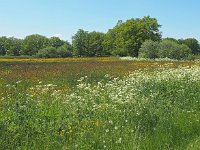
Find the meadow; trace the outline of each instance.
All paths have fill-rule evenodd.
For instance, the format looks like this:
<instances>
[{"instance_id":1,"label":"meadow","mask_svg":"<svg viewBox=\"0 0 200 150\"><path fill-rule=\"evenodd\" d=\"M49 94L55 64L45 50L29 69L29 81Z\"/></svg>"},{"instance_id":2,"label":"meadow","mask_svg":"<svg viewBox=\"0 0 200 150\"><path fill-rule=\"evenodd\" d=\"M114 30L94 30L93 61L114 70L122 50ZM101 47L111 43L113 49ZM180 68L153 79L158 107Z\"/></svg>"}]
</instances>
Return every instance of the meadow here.
<instances>
[{"instance_id":1,"label":"meadow","mask_svg":"<svg viewBox=\"0 0 200 150\"><path fill-rule=\"evenodd\" d=\"M200 144L200 61L152 60L122 59L114 57L103 58L68 58L46 59L24 58L19 59L5 58L0 58L0 149L39 150L52 150L56 149L71 150L160 150L199 150Z\"/></svg>"}]
</instances>

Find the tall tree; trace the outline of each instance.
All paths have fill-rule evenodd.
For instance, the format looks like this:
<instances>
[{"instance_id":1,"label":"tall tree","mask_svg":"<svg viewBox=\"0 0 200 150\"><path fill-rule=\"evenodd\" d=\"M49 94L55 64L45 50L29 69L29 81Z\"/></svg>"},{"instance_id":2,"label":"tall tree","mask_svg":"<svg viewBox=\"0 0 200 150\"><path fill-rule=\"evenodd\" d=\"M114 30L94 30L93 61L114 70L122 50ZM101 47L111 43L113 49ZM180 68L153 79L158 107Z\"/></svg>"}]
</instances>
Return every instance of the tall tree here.
<instances>
[{"instance_id":1,"label":"tall tree","mask_svg":"<svg viewBox=\"0 0 200 150\"><path fill-rule=\"evenodd\" d=\"M89 35L88 31L85 31L81 29L80 28L77 32L72 38L73 54L77 56L86 56L88 55L89 45Z\"/></svg>"},{"instance_id":2,"label":"tall tree","mask_svg":"<svg viewBox=\"0 0 200 150\"><path fill-rule=\"evenodd\" d=\"M12 37L10 38L8 38L9 47L8 45L6 53L8 55L14 56L18 56L22 54L21 53L23 49L23 40Z\"/></svg>"},{"instance_id":3,"label":"tall tree","mask_svg":"<svg viewBox=\"0 0 200 150\"><path fill-rule=\"evenodd\" d=\"M138 56L138 53L139 49L144 41L147 40L159 41L161 38L161 34L159 31L160 26L155 18L152 18L148 16L141 19L132 19L128 20L125 22L118 21L117 25L112 29L108 31L106 38L105 44L105 48L113 54L115 55L119 55L123 56L127 55L134 56Z\"/></svg>"},{"instance_id":4,"label":"tall tree","mask_svg":"<svg viewBox=\"0 0 200 150\"><path fill-rule=\"evenodd\" d=\"M31 55L31 56L36 54L38 51L39 50L44 48L48 46L49 44L49 39L44 36L36 34L32 34L34 35L30 35L25 38L23 43L24 49L23 54L27 55Z\"/></svg>"},{"instance_id":5,"label":"tall tree","mask_svg":"<svg viewBox=\"0 0 200 150\"><path fill-rule=\"evenodd\" d=\"M115 28L111 29L109 29L107 33L105 35L103 43L104 50L104 54L107 55L111 55L111 53L113 53L115 51L116 47L115 41L117 36L117 29Z\"/></svg>"},{"instance_id":6,"label":"tall tree","mask_svg":"<svg viewBox=\"0 0 200 150\"><path fill-rule=\"evenodd\" d=\"M92 31L94 32L90 32L89 35L89 48L88 55L91 56L100 56L104 55L104 50L103 46L104 38L105 34L100 32L98 32Z\"/></svg>"},{"instance_id":7,"label":"tall tree","mask_svg":"<svg viewBox=\"0 0 200 150\"><path fill-rule=\"evenodd\" d=\"M7 37L5 36L1 37L0 38L0 55L5 55L8 47L9 46L9 42Z\"/></svg>"},{"instance_id":8,"label":"tall tree","mask_svg":"<svg viewBox=\"0 0 200 150\"><path fill-rule=\"evenodd\" d=\"M65 41L62 40L58 37L51 37L49 40L50 47L51 46L57 48L65 44Z\"/></svg>"}]
</instances>

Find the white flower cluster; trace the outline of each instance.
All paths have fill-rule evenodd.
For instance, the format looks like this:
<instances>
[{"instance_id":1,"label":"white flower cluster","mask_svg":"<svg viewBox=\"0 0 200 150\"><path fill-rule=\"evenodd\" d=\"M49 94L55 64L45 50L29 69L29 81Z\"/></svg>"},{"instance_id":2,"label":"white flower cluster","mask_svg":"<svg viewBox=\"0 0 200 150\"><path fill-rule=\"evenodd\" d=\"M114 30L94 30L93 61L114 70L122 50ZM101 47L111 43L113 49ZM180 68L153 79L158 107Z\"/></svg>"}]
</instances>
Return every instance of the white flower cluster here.
<instances>
[{"instance_id":1,"label":"white flower cluster","mask_svg":"<svg viewBox=\"0 0 200 150\"><path fill-rule=\"evenodd\" d=\"M153 59L145 58L141 58L126 56L128 57L120 57L121 60L135 61L174 61L172 62L177 61L181 62L180 61L180 60L173 59L167 58L159 58Z\"/></svg>"}]
</instances>

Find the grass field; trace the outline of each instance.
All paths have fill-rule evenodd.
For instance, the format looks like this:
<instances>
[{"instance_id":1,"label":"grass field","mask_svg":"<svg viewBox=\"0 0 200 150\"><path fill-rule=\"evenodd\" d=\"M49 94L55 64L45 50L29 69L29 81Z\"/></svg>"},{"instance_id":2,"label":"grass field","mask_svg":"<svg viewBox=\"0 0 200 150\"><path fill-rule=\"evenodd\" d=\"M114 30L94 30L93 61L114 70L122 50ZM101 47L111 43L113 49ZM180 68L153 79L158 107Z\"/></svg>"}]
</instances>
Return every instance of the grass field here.
<instances>
[{"instance_id":1,"label":"grass field","mask_svg":"<svg viewBox=\"0 0 200 150\"><path fill-rule=\"evenodd\" d=\"M0 149L12 149L27 150L31 149L52 150L56 149L71 150L101 150L105 149L110 150L199 150L200 146L200 61L170 61L122 60L118 58L77 58L55 59L36 59L32 58L10 59L0 58Z\"/></svg>"}]
</instances>

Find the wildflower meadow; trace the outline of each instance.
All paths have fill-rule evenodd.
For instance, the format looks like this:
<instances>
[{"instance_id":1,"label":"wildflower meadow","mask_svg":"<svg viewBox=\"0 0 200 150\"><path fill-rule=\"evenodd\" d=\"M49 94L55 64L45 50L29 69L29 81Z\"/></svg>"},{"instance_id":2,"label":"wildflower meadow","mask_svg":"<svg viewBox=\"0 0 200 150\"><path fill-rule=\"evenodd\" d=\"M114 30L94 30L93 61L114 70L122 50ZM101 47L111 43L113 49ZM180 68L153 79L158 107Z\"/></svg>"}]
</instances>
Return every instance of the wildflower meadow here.
<instances>
[{"instance_id":1,"label":"wildflower meadow","mask_svg":"<svg viewBox=\"0 0 200 150\"><path fill-rule=\"evenodd\" d=\"M17 150L53 150L57 149L64 150L198 150L200 146L200 61L192 61L158 60L155 61L142 59L138 60L127 58L75 58L69 59L6 59L0 60L0 149L5 150L10 149Z\"/></svg>"}]
</instances>

